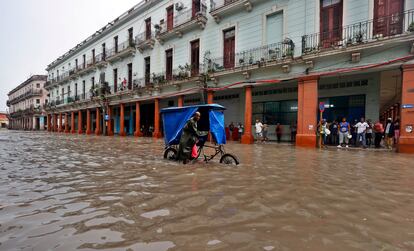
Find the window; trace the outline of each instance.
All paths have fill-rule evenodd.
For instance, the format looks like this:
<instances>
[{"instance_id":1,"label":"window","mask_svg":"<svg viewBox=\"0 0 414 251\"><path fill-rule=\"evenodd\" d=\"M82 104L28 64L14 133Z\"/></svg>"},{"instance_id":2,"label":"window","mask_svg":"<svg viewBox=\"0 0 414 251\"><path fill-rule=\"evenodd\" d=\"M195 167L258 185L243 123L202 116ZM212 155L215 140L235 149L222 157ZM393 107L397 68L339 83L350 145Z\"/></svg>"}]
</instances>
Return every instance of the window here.
<instances>
[{"instance_id":1,"label":"window","mask_svg":"<svg viewBox=\"0 0 414 251\"><path fill-rule=\"evenodd\" d=\"M92 87L90 88L95 89L95 77L92 77L91 80L91 85Z\"/></svg>"},{"instance_id":2,"label":"window","mask_svg":"<svg viewBox=\"0 0 414 251\"><path fill-rule=\"evenodd\" d=\"M191 42L191 75L193 76L197 76L199 73L199 40L196 40Z\"/></svg>"},{"instance_id":3,"label":"window","mask_svg":"<svg viewBox=\"0 0 414 251\"><path fill-rule=\"evenodd\" d=\"M75 59L75 68L78 69L78 59Z\"/></svg>"},{"instance_id":4,"label":"window","mask_svg":"<svg viewBox=\"0 0 414 251\"><path fill-rule=\"evenodd\" d=\"M104 42L102 45L102 56L103 54L102 59L105 60L106 58L106 45Z\"/></svg>"},{"instance_id":5,"label":"window","mask_svg":"<svg viewBox=\"0 0 414 251\"><path fill-rule=\"evenodd\" d=\"M169 31L173 29L173 17L174 19L173 15L174 9L172 4L171 6L170 6L166 9L167 15L167 31Z\"/></svg>"},{"instance_id":6,"label":"window","mask_svg":"<svg viewBox=\"0 0 414 251\"><path fill-rule=\"evenodd\" d=\"M37 83L36 86L36 88L40 88L40 83Z\"/></svg>"},{"instance_id":7,"label":"window","mask_svg":"<svg viewBox=\"0 0 414 251\"><path fill-rule=\"evenodd\" d=\"M328 48L337 43L342 37L342 17L343 13L342 8L342 0L321 0L320 15L320 28L322 44L323 48Z\"/></svg>"},{"instance_id":8,"label":"window","mask_svg":"<svg viewBox=\"0 0 414 251\"><path fill-rule=\"evenodd\" d=\"M145 84L149 84L150 82L150 57L146 57L144 60L145 70Z\"/></svg>"},{"instance_id":9,"label":"window","mask_svg":"<svg viewBox=\"0 0 414 251\"><path fill-rule=\"evenodd\" d=\"M95 49L92 49L92 60L94 64L95 62Z\"/></svg>"},{"instance_id":10,"label":"window","mask_svg":"<svg viewBox=\"0 0 414 251\"><path fill-rule=\"evenodd\" d=\"M147 40L151 38L151 18L149 18L145 20L146 37L146 41Z\"/></svg>"},{"instance_id":11,"label":"window","mask_svg":"<svg viewBox=\"0 0 414 251\"><path fill-rule=\"evenodd\" d=\"M86 56L84 53L83 58L83 68L86 68Z\"/></svg>"},{"instance_id":12,"label":"window","mask_svg":"<svg viewBox=\"0 0 414 251\"><path fill-rule=\"evenodd\" d=\"M36 99L36 104L40 104L40 99Z\"/></svg>"},{"instance_id":13,"label":"window","mask_svg":"<svg viewBox=\"0 0 414 251\"><path fill-rule=\"evenodd\" d=\"M340 121L345 116L349 122L355 119L359 120L361 117L365 117L365 102L366 98L365 95L354 95L352 96L344 96L324 98L320 98L318 102L324 102L325 104L324 118L325 118L329 121L337 120Z\"/></svg>"},{"instance_id":14,"label":"window","mask_svg":"<svg viewBox=\"0 0 414 251\"><path fill-rule=\"evenodd\" d=\"M71 95L71 89L69 85L67 88L67 96L70 97Z\"/></svg>"},{"instance_id":15,"label":"window","mask_svg":"<svg viewBox=\"0 0 414 251\"><path fill-rule=\"evenodd\" d=\"M85 80L83 80L82 85L82 99L83 99L87 98L85 97L86 89L86 84Z\"/></svg>"},{"instance_id":16,"label":"window","mask_svg":"<svg viewBox=\"0 0 414 251\"><path fill-rule=\"evenodd\" d=\"M281 101L261 102L253 104L253 120L258 119L268 124L274 125L278 123L285 125L289 125L293 123L297 120L297 111L298 107L297 100L290 100L286 101Z\"/></svg>"},{"instance_id":17,"label":"window","mask_svg":"<svg viewBox=\"0 0 414 251\"><path fill-rule=\"evenodd\" d=\"M79 96L78 95L78 85L79 84L75 83L75 97Z\"/></svg>"}]
</instances>

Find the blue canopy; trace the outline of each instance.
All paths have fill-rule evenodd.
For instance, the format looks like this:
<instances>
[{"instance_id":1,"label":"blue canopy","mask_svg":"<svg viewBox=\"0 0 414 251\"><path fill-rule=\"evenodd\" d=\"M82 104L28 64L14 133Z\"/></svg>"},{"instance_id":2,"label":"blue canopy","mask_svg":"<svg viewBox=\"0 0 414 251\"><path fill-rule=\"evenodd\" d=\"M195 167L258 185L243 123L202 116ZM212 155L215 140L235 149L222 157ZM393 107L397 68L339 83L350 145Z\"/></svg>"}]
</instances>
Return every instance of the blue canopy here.
<instances>
[{"instance_id":1,"label":"blue canopy","mask_svg":"<svg viewBox=\"0 0 414 251\"><path fill-rule=\"evenodd\" d=\"M200 128L200 123L208 122L208 129L211 133L215 141L219 144L225 144L226 142L224 124L224 116L223 111L226 108L217 104L210 104L208 105L201 105L181 107L174 107L162 109L161 113L163 121L164 135L165 145L177 145L179 142L181 137L182 131L187 121L198 111L202 113L202 118L199 123L199 130ZM207 110L210 116L204 117Z\"/></svg>"}]
</instances>

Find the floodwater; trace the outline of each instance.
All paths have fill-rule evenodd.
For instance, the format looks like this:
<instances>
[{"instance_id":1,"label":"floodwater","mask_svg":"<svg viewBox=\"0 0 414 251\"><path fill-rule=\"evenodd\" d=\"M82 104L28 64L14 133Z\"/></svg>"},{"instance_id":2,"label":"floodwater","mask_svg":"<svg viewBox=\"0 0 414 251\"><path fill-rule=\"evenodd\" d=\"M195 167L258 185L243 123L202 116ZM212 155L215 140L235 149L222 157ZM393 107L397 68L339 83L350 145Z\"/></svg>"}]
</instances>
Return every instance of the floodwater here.
<instances>
[{"instance_id":1,"label":"floodwater","mask_svg":"<svg viewBox=\"0 0 414 251\"><path fill-rule=\"evenodd\" d=\"M85 136L45 133L0 131L0 250L137 250L141 251L190 250L333 250L337 251L362 250L414 250L414 156L384 152L352 151L331 149L322 151L298 149L289 146L228 144L226 150L237 154L242 163L239 167L222 166L216 161L208 164L198 163L185 166L162 159L163 142L149 139Z\"/></svg>"}]
</instances>

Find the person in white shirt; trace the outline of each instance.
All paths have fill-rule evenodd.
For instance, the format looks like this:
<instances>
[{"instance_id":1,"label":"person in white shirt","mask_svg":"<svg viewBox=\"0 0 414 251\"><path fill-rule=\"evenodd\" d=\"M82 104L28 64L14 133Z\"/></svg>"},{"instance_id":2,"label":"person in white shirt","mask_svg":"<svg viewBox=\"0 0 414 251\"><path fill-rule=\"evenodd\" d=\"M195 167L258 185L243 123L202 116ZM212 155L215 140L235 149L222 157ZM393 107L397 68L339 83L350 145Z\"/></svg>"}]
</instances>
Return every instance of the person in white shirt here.
<instances>
[{"instance_id":1,"label":"person in white shirt","mask_svg":"<svg viewBox=\"0 0 414 251\"><path fill-rule=\"evenodd\" d=\"M263 125L257 118L256 121L255 126L256 138L258 142L262 140L262 135L263 137L262 133L263 129Z\"/></svg>"},{"instance_id":2,"label":"person in white shirt","mask_svg":"<svg viewBox=\"0 0 414 251\"><path fill-rule=\"evenodd\" d=\"M355 126L355 127L357 130L357 135L356 144L358 145L361 140L363 148L366 148L366 132L369 127L368 123L366 123L364 118L361 118L360 122L358 122Z\"/></svg>"}]
</instances>

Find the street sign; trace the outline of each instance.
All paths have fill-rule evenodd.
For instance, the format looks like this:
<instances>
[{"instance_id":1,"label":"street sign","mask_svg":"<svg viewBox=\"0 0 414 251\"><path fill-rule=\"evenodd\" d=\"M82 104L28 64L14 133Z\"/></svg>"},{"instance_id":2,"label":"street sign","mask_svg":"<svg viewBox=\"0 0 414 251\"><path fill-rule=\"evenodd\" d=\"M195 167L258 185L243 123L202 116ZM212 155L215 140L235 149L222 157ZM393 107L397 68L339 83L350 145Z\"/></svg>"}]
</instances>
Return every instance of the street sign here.
<instances>
[{"instance_id":1,"label":"street sign","mask_svg":"<svg viewBox=\"0 0 414 251\"><path fill-rule=\"evenodd\" d=\"M325 108L325 103L324 102L320 102L319 104L319 108L320 112L324 112Z\"/></svg>"},{"instance_id":2,"label":"street sign","mask_svg":"<svg viewBox=\"0 0 414 251\"><path fill-rule=\"evenodd\" d=\"M407 109L414 108L414 105L412 104L404 104L400 107L402 107L402 109Z\"/></svg>"},{"instance_id":3,"label":"street sign","mask_svg":"<svg viewBox=\"0 0 414 251\"><path fill-rule=\"evenodd\" d=\"M109 115L107 113L105 116L105 121L109 121Z\"/></svg>"}]
</instances>

